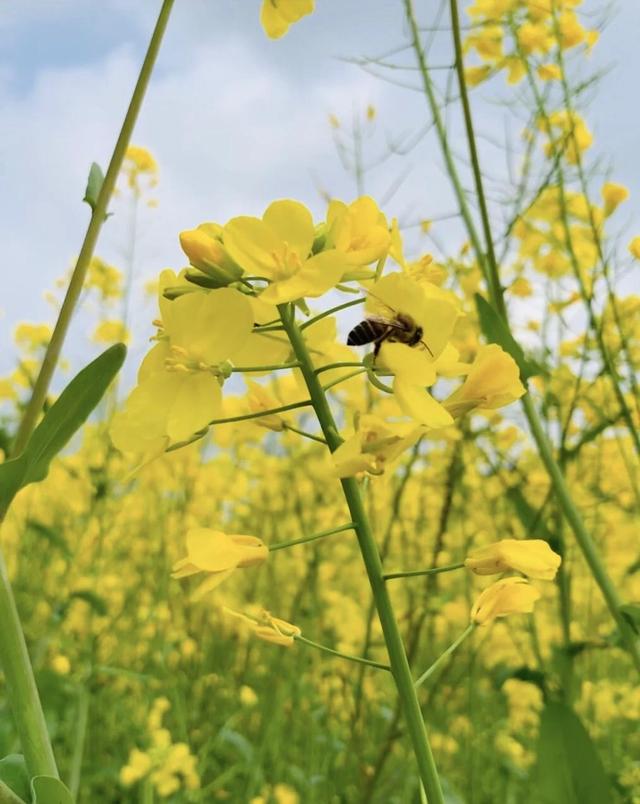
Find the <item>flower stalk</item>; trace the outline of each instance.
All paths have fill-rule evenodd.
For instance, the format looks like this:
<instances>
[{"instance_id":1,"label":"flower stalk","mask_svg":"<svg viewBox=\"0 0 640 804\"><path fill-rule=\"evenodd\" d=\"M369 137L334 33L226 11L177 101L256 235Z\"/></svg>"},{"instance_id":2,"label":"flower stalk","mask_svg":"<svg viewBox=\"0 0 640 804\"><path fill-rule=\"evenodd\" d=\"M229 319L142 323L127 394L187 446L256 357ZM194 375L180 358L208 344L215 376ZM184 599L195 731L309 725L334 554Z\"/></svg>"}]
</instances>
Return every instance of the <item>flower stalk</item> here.
<instances>
[{"instance_id":1,"label":"flower stalk","mask_svg":"<svg viewBox=\"0 0 640 804\"><path fill-rule=\"evenodd\" d=\"M363 502L357 480L353 477L341 478L343 493L351 515L385 640L392 674L395 682L419 771L419 776L427 794L430 804L444 804L444 798L422 715L404 645L385 581L381 559ZM324 391L319 381L302 334L295 320L295 309L289 304L279 306L282 323L288 335L307 387L310 398L329 448L332 453L340 446L341 440Z\"/></svg>"}]
</instances>

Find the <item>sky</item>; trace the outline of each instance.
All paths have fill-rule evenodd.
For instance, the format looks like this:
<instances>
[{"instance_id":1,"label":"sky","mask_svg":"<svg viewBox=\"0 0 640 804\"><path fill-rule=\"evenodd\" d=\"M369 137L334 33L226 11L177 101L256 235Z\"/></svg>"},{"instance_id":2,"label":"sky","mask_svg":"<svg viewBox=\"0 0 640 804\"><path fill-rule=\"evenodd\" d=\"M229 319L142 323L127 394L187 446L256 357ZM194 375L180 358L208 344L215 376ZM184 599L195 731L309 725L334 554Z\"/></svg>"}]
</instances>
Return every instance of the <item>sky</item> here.
<instances>
[{"instance_id":1,"label":"sky","mask_svg":"<svg viewBox=\"0 0 640 804\"><path fill-rule=\"evenodd\" d=\"M372 163L388 149L410 141L429 121L424 99L418 92L376 78L352 61L357 57L382 55L407 41L401 0L317 0L317 12L299 23L281 41L269 41L258 24L259 0L177 0L132 142L150 149L160 166L156 208L143 207L139 213L132 306L132 363L143 354L156 310L143 299L142 285L165 267L183 268L177 233L209 219L222 222L237 214L260 214L273 199L289 197L304 201L321 220L325 209L322 192L351 201L357 194L353 178L340 165L328 116L335 113L344 129L372 103L378 113L364 152ZM81 245L90 209L82 203L89 164L108 162L160 5L159 0L24 0L20 3L0 1L0 254L3 282L0 298L0 375L13 368L17 354L11 336L18 321L52 322L52 310L43 295L68 269ZM605 170L631 188L632 200L625 206L622 222L634 234L640 233L640 157L638 146L637 78L640 74L640 2L619 0L592 58L592 69L606 71L589 106L588 117ZM393 156L366 175L365 190L385 202L384 210L405 224L445 215L455 209L434 137L429 133L408 156ZM494 144L504 139L506 129L517 140L519 120L498 102L506 93L500 78L472 96L484 166L490 176L504 177L504 152ZM118 266L128 253L131 223L128 207L116 201L95 253ZM95 312L87 307L75 317L65 352L73 357L91 354L87 339ZM433 229L440 245L457 250L462 238L454 223L441 223ZM430 57L433 65L450 63L447 34L437 38ZM439 1L416 0L421 22L433 24ZM415 84L415 74L394 72L393 79ZM387 191L402 178L393 197ZM433 243L422 243L423 249L438 249ZM452 142L457 145L454 118Z\"/></svg>"}]
</instances>

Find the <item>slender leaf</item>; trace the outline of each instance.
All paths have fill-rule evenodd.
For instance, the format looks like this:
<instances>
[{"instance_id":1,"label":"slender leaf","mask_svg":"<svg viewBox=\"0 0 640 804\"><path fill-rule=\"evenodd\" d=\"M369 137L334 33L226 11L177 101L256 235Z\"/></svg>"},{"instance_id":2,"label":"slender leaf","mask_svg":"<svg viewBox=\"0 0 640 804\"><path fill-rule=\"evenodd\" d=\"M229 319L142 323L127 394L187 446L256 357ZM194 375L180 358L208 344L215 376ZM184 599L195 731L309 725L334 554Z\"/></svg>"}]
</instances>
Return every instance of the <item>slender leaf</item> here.
<instances>
[{"instance_id":1,"label":"slender leaf","mask_svg":"<svg viewBox=\"0 0 640 804\"><path fill-rule=\"evenodd\" d=\"M522 381L524 382L532 376L542 373L542 368L534 361L526 357L522 349L513 337L505 321L481 295L476 293L475 299L481 330L489 342L498 344L505 351L512 356L519 368Z\"/></svg>"},{"instance_id":2,"label":"slender leaf","mask_svg":"<svg viewBox=\"0 0 640 804\"><path fill-rule=\"evenodd\" d=\"M535 771L535 784L532 789L537 789L536 804L610 804L612 800L612 791L597 751L588 733L573 710L563 704L552 702L547 704L542 714L538 745L537 765Z\"/></svg>"},{"instance_id":3,"label":"slender leaf","mask_svg":"<svg viewBox=\"0 0 640 804\"><path fill-rule=\"evenodd\" d=\"M43 480L47 476L50 462L64 447L93 411L122 365L126 354L126 347L122 344L116 344L105 351L95 360L78 373L47 412L34 432L21 455L0 465L0 509L6 509L17 492L26 485Z\"/></svg>"}]
</instances>

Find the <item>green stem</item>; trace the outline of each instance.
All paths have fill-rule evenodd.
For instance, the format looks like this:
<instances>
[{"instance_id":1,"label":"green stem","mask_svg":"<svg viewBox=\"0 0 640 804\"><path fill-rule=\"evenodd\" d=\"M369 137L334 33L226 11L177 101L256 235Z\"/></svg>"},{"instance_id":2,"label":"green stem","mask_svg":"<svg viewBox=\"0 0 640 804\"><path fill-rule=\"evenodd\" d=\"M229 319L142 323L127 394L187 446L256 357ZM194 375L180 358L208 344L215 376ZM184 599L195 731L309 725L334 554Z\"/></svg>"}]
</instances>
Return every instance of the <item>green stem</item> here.
<instances>
[{"instance_id":1,"label":"green stem","mask_svg":"<svg viewBox=\"0 0 640 804\"><path fill-rule=\"evenodd\" d=\"M33 431L45 401L51 379L82 288L101 228L106 218L107 210L151 76L173 4L175 0L164 0L141 69L136 85L89 223L69 285L36 382L13 445L11 455L14 456L22 452Z\"/></svg>"},{"instance_id":2,"label":"green stem","mask_svg":"<svg viewBox=\"0 0 640 804\"><path fill-rule=\"evenodd\" d=\"M282 370L293 369L300 365L296 362L291 362L293 363L278 364L259 366L243 366L235 367L231 370L235 373L265 372Z\"/></svg>"},{"instance_id":3,"label":"green stem","mask_svg":"<svg viewBox=\"0 0 640 804\"><path fill-rule=\"evenodd\" d=\"M0 665L4 672L5 683L7 688L7 699L11 705L22 749L30 776L43 775L58 777L57 767L52 749L24 636L3 557L0 554L0 621L2 633L0 640Z\"/></svg>"},{"instance_id":4,"label":"green stem","mask_svg":"<svg viewBox=\"0 0 640 804\"><path fill-rule=\"evenodd\" d=\"M470 623L465 630L419 678L415 681L415 689L420 686L432 676L434 672L438 670L448 658L473 631L475 628L475 623Z\"/></svg>"},{"instance_id":5,"label":"green stem","mask_svg":"<svg viewBox=\"0 0 640 804\"><path fill-rule=\"evenodd\" d=\"M343 658L353 662L388 671L391 670L390 666L361 657L343 653L329 647L313 641L299 635L294 637L296 641L301 642L310 646L337 657Z\"/></svg>"},{"instance_id":6,"label":"green stem","mask_svg":"<svg viewBox=\"0 0 640 804\"><path fill-rule=\"evenodd\" d=\"M326 385L322 387L325 392L338 385L363 373L367 373L367 369L363 367L355 371L351 372L336 379Z\"/></svg>"},{"instance_id":7,"label":"green stem","mask_svg":"<svg viewBox=\"0 0 640 804\"><path fill-rule=\"evenodd\" d=\"M339 368L357 368L355 367L364 368L363 364L359 362L338 362L334 363L328 364L315 369L315 373L318 374L331 370Z\"/></svg>"},{"instance_id":8,"label":"green stem","mask_svg":"<svg viewBox=\"0 0 640 804\"><path fill-rule=\"evenodd\" d=\"M22 798L18 797L4 782L0 780L0 804L25 804Z\"/></svg>"},{"instance_id":9,"label":"green stem","mask_svg":"<svg viewBox=\"0 0 640 804\"><path fill-rule=\"evenodd\" d=\"M428 794L430 804L444 804L444 799L413 681L412 675L399 628L384 579L382 565L378 549L365 509L357 480L353 477L340 479L344 496L351 514L363 560L380 620L391 667L417 763L420 777ZM282 304L279 308L282 322L286 330L307 386L312 403L330 450L335 451L341 442L327 399L317 377L302 334L295 321L295 314L289 306Z\"/></svg>"},{"instance_id":10,"label":"green stem","mask_svg":"<svg viewBox=\"0 0 640 804\"><path fill-rule=\"evenodd\" d=\"M69 774L69 782L68 786L74 800L76 799L79 791L88 720L90 697L89 692L84 687L79 691L78 704L78 710L75 728L75 741Z\"/></svg>"},{"instance_id":11,"label":"green stem","mask_svg":"<svg viewBox=\"0 0 640 804\"><path fill-rule=\"evenodd\" d=\"M301 331L323 319L341 310L366 302L366 297L351 300L343 303L327 310L300 324L299 328Z\"/></svg>"},{"instance_id":12,"label":"green stem","mask_svg":"<svg viewBox=\"0 0 640 804\"><path fill-rule=\"evenodd\" d=\"M398 578L414 577L430 575L434 575L459 569L465 566L464 562L457 563L440 567L434 567L422 570L398 572L383 575L385 581Z\"/></svg>"},{"instance_id":13,"label":"green stem","mask_svg":"<svg viewBox=\"0 0 640 804\"><path fill-rule=\"evenodd\" d=\"M297 434L303 437L314 441L326 445L326 440L321 437L285 423L284 427L283 429Z\"/></svg>"},{"instance_id":14,"label":"green stem","mask_svg":"<svg viewBox=\"0 0 640 804\"><path fill-rule=\"evenodd\" d=\"M275 408L232 417L217 419L210 422L209 426L231 423L254 419L275 414L310 406L313 403L309 400L292 403Z\"/></svg>"},{"instance_id":15,"label":"green stem","mask_svg":"<svg viewBox=\"0 0 640 804\"><path fill-rule=\"evenodd\" d=\"M318 533L311 536L298 538L293 540L278 543L268 546L269 551L271 552L297 545L312 542L335 534L354 529L356 525L352 522L351 522L344 525L324 531Z\"/></svg>"}]
</instances>

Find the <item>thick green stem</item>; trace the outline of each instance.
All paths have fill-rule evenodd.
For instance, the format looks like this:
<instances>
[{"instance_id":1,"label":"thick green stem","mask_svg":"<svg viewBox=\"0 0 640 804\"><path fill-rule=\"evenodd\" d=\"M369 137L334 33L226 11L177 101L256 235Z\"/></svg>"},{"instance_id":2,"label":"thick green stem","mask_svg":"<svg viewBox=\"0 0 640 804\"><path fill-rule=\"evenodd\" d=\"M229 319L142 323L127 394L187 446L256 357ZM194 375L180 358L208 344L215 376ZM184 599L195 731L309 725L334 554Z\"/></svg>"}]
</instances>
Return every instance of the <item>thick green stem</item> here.
<instances>
[{"instance_id":1,"label":"thick green stem","mask_svg":"<svg viewBox=\"0 0 640 804\"><path fill-rule=\"evenodd\" d=\"M34 429L46 398L50 382L59 358L60 352L82 289L99 234L106 217L107 210L149 82L168 21L174 0L164 0L134 91L90 220L75 267L30 400L27 406L12 448L12 456L21 453Z\"/></svg>"},{"instance_id":2,"label":"thick green stem","mask_svg":"<svg viewBox=\"0 0 640 804\"><path fill-rule=\"evenodd\" d=\"M22 749L30 776L43 775L58 777L58 772L49 737L27 648L4 560L0 554L0 622L1 626L0 647L0 665L3 669L8 699L11 705Z\"/></svg>"},{"instance_id":3,"label":"thick green stem","mask_svg":"<svg viewBox=\"0 0 640 804\"><path fill-rule=\"evenodd\" d=\"M432 754L401 635L384 579L381 560L365 509L356 478L342 478L341 483L345 499L349 508L380 621L389 657L392 675L395 681L419 770L419 775L427 793L430 804L444 804L443 794ZM317 376L302 334L295 321L295 313L287 304L279 307L282 322L288 335L309 392L312 403L330 450L335 451L341 442L331 410Z\"/></svg>"},{"instance_id":4,"label":"thick green stem","mask_svg":"<svg viewBox=\"0 0 640 804\"><path fill-rule=\"evenodd\" d=\"M444 159L469 238L479 264L485 273L491 304L508 325L508 319L494 253L490 219L485 196L464 72L457 0L450 0L450 8L453 40L456 56L456 67L474 183L479 200L483 229L487 241L486 256L470 211L454 159L451 153L426 64L411 0L405 0L405 7L411 31L412 41L430 108L433 115ZM552 483L562 511L590 568L635 665L640 672L640 649L632 631L620 613L621 602L591 536L587 530L569 492L565 479L555 459L551 445L544 431L529 394L525 394L521 401L535 443Z\"/></svg>"},{"instance_id":5,"label":"thick green stem","mask_svg":"<svg viewBox=\"0 0 640 804\"><path fill-rule=\"evenodd\" d=\"M107 208L153 68L174 0L164 0L114 152L96 202L80 253L35 385L13 445L12 455L20 454L30 438L45 401L51 379L78 299L100 230L105 219ZM26 644L4 560L0 553L0 661L20 741L30 776L45 775L59 777Z\"/></svg>"},{"instance_id":6,"label":"thick green stem","mask_svg":"<svg viewBox=\"0 0 640 804\"><path fill-rule=\"evenodd\" d=\"M68 787L74 799L77 797L80 785L82 767L88 723L90 696L87 688L82 688L79 693L78 700L77 718L75 728L75 741L69 774L69 782Z\"/></svg>"}]
</instances>

